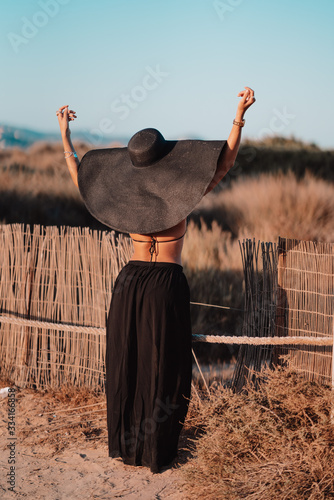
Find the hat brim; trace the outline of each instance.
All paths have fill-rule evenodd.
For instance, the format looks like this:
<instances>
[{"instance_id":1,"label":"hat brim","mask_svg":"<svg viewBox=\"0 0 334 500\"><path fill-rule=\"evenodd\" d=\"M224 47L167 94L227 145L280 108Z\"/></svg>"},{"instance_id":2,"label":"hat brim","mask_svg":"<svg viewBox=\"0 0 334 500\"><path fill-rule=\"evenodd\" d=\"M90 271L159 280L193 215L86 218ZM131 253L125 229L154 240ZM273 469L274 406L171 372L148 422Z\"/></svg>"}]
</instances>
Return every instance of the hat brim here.
<instances>
[{"instance_id":1,"label":"hat brim","mask_svg":"<svg viewBox=\"0 0 334 500\"><path fill-rule=\"evenodd\" d=\"M216 171L218 159L226 141L179 140L181 141L167 141L169 153L152 165L145 167L135 167L132 163L127 148L112 148L87 151L81 161L78 174L79 189L88 210L95 218L107 226L124 233L135 233L148 234L162 231L174 226L190 214L202 198Z\"/></svg>"}]
</instances>

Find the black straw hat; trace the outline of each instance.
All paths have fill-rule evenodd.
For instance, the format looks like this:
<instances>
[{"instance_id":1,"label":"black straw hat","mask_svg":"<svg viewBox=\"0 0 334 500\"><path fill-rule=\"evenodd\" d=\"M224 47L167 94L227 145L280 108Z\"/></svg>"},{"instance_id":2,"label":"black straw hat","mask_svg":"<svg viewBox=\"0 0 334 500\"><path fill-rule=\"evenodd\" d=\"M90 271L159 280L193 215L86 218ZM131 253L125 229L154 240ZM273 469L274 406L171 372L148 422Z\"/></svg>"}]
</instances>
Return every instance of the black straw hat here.
<instances>
[{"instance_id":1,"label":"black straw hat","mask_svg":"<svg viewBox=\"0 0 334 500\"><path fill-rule=\"evenodd\" d=\"M189 215L203 196L215 173L219 156L226 141L181 140L177 141L167 141L157 129L148 128L137 132L130 140L127 148L111 148L88 151L82 158L78 174L79 189L88 210L97 219L104 224L120 232L148 234L158 232L172 227Z\"/></svg>"}]
</instances>

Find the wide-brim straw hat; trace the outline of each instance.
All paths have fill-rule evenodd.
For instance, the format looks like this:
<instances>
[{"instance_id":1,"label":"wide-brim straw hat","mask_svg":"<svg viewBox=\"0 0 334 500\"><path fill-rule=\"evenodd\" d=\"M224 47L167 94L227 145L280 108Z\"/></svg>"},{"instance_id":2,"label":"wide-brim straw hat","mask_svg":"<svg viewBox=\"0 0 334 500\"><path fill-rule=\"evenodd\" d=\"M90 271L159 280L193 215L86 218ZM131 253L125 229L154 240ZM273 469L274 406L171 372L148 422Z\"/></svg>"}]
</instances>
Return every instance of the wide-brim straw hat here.
<instances>
[{"instance_id":1,"label":"wide-brim straw hat","mask_svg":"<svg viewBox=\"0 0 334 500\"><path fill-rule=\"evenodd\" d=\"M150 128L139 131L130 140L126 148L109 148L88 151L82 158L78 174L79 189L87 209L100 222L120 232L129 233L151 234L171 228L189 215L204 195L216 171L218 159L226 141L185 140L171 141L165 140L161 133L155 129Z\"/></svg>"}]
</instances>

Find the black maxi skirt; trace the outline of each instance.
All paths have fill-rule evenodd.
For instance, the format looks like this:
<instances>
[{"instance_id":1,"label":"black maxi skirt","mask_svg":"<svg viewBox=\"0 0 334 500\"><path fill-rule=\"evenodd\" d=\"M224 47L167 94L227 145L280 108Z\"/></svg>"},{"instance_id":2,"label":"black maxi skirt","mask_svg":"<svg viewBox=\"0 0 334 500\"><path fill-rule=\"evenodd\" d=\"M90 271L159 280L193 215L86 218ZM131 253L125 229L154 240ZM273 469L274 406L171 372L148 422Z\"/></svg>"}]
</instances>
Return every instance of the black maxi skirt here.
<instances>
[{"instance_id":1,"label":"black maxi skirt","mask_svg":"<svg viewBox=\"0 0 334 500\"><path fill-rule=\"evenodd\" d=\"M154 472L159 472L160 468L170 463L177 455L178 439L187 413L191 387L191 375L192 371L191 348L190 297L188 284L181 265L170 263L153 263L138 261L130 261L120 272L115 283L107 323L106 350L106 384L108 443L110 457L121 457L126 464L147 466Z\"/></svg>"}]
</instances>

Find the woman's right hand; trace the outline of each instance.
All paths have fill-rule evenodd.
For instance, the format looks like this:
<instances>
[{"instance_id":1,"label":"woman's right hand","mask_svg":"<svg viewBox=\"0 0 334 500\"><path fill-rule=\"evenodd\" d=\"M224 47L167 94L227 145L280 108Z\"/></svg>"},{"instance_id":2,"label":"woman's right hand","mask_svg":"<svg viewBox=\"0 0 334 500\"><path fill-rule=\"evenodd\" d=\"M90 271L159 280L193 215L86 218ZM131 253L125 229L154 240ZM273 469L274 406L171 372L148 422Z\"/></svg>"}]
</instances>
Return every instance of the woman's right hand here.
<instances>
[{"instance_id":1,"label":"woman's right hand","mask_svg":"<svg viewBox=\"0 0 334 500\"><path fill-rule=\"evenodd\" d=\"M249 87L245 87L244 91L239 92L238 97L242 97L241 98L238 105L236 119L238 120L243 119L243 117L247 109L255 102L254 91Z\"/></svg>"},{"instance_id":2,"label":"woman's right hand","mask_svg":"<svg viewBox=\"0 0 334 500\"><path fill-rule=\"evenodd\" d=\"M69 137L70 133L69 122L74 120L77 116L75 111L67 109L70 107L67 105L60 107L56 114L57 114L59 124L62 137Z\"/></svg>"}]
</instances>

